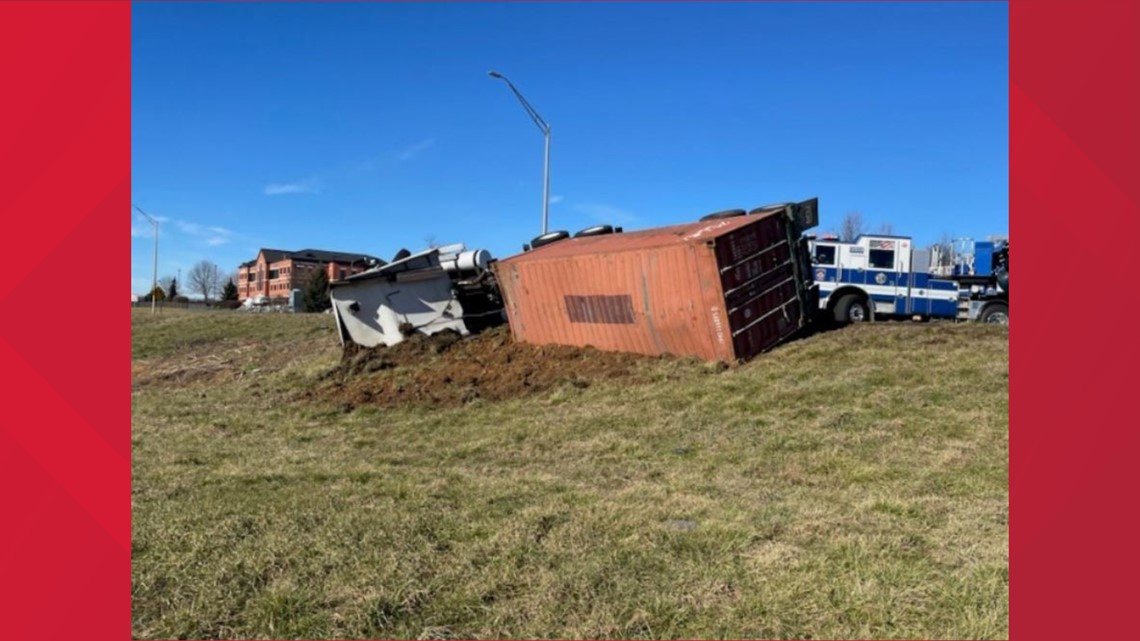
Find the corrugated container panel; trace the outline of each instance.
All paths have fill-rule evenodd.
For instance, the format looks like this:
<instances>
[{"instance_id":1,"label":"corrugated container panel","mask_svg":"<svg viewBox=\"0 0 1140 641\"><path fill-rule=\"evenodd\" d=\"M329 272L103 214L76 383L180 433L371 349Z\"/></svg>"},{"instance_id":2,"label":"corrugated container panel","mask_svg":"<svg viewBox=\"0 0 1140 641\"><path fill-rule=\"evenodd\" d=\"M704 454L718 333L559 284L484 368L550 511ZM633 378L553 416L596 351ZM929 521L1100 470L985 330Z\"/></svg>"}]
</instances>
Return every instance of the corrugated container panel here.
<instances>
[{"instance_id":1,"label":"corrugated container panel","mask_svg":"<svg viewBox=\"0 0 1140 641\"><path fill-rule=\"evenodd\" d=\"M496 262L493 266L504 296L511 332L518 341L539 344L553 343L646 354L670 354L714 360L746 359L777 344L808 321L805 291L810 285L810 271L804 275L806 244L789 234L788 220L782 211L617 234L567 239Z\"/></svg>"}]
</instances>

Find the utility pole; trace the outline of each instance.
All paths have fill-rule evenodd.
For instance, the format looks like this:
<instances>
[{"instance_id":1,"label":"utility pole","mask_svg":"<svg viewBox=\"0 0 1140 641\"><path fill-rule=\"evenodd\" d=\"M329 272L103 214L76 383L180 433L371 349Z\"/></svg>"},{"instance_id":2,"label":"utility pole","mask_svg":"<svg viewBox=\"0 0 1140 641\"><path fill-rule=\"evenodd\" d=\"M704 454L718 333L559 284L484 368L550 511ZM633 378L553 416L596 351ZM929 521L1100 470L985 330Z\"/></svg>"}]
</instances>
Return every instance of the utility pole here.
<instances>
[{"instance_id":1,"label":"utility pole","mask_svg":"<svg viewBox=\"0 0 1140 641\"><path fill-rule=\"evenodd\" d=\"M154 235L153 250L152 279L152 287L150 291L150 295L152 304L152 315L157 312L155 292L157 288L157 272L158 250L159 228L159 222L136 205L132 204L137 211L151 223Z\"/></svg>"}]
</instances>

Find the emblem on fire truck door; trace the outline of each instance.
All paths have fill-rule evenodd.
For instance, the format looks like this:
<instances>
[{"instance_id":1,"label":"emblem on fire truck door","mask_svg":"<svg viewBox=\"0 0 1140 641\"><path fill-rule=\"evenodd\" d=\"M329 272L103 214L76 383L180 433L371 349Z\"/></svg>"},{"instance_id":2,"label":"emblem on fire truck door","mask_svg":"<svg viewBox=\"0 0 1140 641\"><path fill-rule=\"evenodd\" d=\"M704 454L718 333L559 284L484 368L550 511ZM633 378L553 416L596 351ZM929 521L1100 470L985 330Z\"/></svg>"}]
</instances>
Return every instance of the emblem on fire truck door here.
<instances>
[{"instance_id":1,"label":"emblem on fire truck door","mask_svg":"<svg viewBox=\"0 0 1140 641\"><path fill-rule=\"evenodd\" d=\"M875 280L877 284L881 285L885 284L887 278L884 273L879 273L875 276Z\"/></svg>"}]
</instances>

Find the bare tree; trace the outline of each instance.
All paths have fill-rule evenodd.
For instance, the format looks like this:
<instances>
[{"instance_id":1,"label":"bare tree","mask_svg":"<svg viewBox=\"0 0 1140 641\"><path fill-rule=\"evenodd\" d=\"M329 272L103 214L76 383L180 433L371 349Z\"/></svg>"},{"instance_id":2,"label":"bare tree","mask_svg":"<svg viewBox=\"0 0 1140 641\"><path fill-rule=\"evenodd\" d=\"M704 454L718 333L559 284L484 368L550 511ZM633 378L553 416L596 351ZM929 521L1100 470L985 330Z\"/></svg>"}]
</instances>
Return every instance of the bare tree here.
<instances>
[{"instance_id":1,"label":"bare tree","mask_svg":"<svg viewBox=\"0 0 1140 641\"><path fill-rule=\"evenodd\" d=\"M222 286L225 281L221 268L217 265L203 259L192 267L187 276L189 291L203 296L204 300L208 303L211 296L219 293Z\"/></svg>"},{"instance_id":2,"label":"bare tree","mask_svg":"<svg viewBox=\"0 0 1140 641\"><path fill-rule=\"evenodd\" d=\"M953 236L949 233L943 233L939 240L930 247L932 255L932 263L931 267L949 270L953 265Z\"/></svg>"},{"instance_id":3,"label":"bare tree","mask_svg":"<svg viewBox=\"0 0 1140 641\"><path fill-rule=\"evenodd\" d=\"M841 223L840 232L840 240L844 242L851 242L864 232L864 223L861 213L856 211L846 214Z\"/></svg>"},{"instance_id":4,"label":"bare tree","mask_svg":"<svg viewBox=\"0 0 1140 641\"><path fill-rule=\"evenodd\" d=\"M433 234L424 237L425 249L432 249L440 247L437 237Z\"/></svg>"},{"instance_id":5,"label":"bare tree","mask_svg":"<svg viewBox=\"0 0 1140 641\"><path fill-rule=\"evenodd\" d=\"M887 222L881 224L879 234L884 235L895 235L893 224L888 222Z\"/></svg>"},{"instance_id":6,"label":"bare tree","mask_svg":"<svg viewBox=\"0 0 1140 641\"><path fill-rule=\"evenodd\" d=\"M175 287L175 277L169 274L163 276L158 279L158 286L162 288L167 298L171 298L178 293L176 292L172 292L172 288Z\"/></svg>"}]
</instances>

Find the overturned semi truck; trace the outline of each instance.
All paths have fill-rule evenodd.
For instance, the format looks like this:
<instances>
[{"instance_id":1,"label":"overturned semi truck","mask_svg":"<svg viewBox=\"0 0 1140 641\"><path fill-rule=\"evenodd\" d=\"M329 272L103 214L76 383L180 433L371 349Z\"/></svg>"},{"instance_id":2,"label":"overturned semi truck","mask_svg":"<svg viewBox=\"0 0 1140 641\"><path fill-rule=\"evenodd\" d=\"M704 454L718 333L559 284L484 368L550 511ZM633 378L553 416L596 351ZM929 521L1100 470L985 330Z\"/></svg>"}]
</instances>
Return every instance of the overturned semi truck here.
<instances>
[{"instance_id":1,"label":"overturned semi truck","mask_svg":"<svg viewBox=\"0 0 1140 641\"><path fill-rule=\"evenodd\" d=\"M690 356L709 360L742 361L768 350L814 322L819 305L819 286L814 282L808 240L802 232L818 224L818 200L716 212L691 223L628 232L608 226L593 227L575 234L552 232L534 239L521 254L495 261L486 250L467 251L462 245L398 254L394 261L331 284L330 294L341 341L369 347L396 345L415 333L432 334L451 329L466 337L507 321L514 340L534 344L558 344L654 355Z\"/></svg>"},{"instance_id":2,"label":"overturned semi truck","mask_svg":"<svg viewBox=\"0 0 1140 641\"><path fill-rule=\"evenodd\" d=\"M396 345L415 333L430 335L449 329L465 336L505 322L499 288L489 267L494 260L486 249L468 250L460 244L412 253L403 251L391 262L330 284L330 298L342 345L353 343L367 347Z\"/></svg>"}]
</instances>

